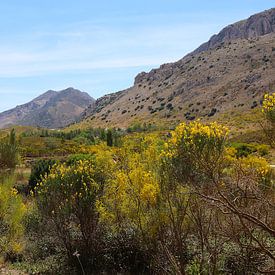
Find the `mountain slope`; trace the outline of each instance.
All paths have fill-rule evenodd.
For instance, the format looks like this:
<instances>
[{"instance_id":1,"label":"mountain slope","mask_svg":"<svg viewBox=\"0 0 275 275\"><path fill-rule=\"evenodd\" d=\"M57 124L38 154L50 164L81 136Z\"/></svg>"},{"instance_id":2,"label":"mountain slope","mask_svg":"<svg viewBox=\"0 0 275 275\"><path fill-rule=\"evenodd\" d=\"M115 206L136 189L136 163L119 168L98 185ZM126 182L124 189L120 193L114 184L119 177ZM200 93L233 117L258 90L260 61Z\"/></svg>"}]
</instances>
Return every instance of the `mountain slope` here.
<instances>
[{"instance_id":1,"label":"mountain slope","mask_svg":"<svg viewBox=\"0 0 275 275\"><path fill-rule=\"evenodd\" d=\"M275 8L253 16L248 19L231 25L225 28L218 34L214 36L206 43L177 62L162 65L159 69L153 69L149 73L141 72L135 79L134 85L129 89L105 96L99 99L84 112L82 124L75 127L100 126L114 126L125 127L134 122L166 122L182 120L191 120L201 117L205 119L215 119L222 114L232 115L251 111L260 106L263 94L275 88Z\"/></svg>"},{"instance_id":2,"label":"mountain slope","mask_svg":"<svg viewBox=\"0 0 275 275\"><path fill-rule=\"evenodd\" d=\"M197 53L208 50L215 47L221 43L231 41L237 39L251 39L275 32L275 8L250 16L247 20L243 20L234 24L232 24L226 27L218 34L211 37L209 41L203 44L197 49L193 53Z\"/></svg>"},{"instance_id":3,"label":"mountain slope","mask_svg":"<svg viewBox=\"0 0 275 275\"><path fill-rule=\"evenodd\" d=\"M18 106L13 109L0 113L0 128L7 127L13 125L21 125L36 126L50 128L58 128L63 127L78 120L80 116L87 107L94 102L94 99L89 96L88 94L72 88L69 88L58 92L50 90L36 98L30 102L23 105Z\"/></svg>"}]
</instances>

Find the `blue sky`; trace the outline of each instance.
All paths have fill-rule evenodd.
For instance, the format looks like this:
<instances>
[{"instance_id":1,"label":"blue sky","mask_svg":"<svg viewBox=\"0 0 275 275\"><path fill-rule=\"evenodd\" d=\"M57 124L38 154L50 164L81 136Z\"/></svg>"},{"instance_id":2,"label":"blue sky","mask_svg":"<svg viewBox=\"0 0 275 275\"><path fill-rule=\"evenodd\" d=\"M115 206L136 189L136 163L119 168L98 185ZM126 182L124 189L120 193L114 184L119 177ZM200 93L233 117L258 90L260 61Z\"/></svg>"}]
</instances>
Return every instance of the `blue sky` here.
<instances>
[{"instance_id":1,"label":"blue sky","mask_svg":"<svg viewBox=\"0 0 275 275\"><path fill-rule=\"evenodd\" d=\"M164 63L175 61L194 49L223 27L260 11L274 7L274 0L245 0L215 1L195 0L191 1L179 0L141 0L137 1L115 0L48 0L44 1L30 0L1 1L0 6L1 15L0 22L0 112L28 101L49 89L59 90L69 87L74 87L87 92L92 96L97 98L105 94L127 88L132 85L136 74L142 71L148 71Z\"/></svg>"}]
</instances>

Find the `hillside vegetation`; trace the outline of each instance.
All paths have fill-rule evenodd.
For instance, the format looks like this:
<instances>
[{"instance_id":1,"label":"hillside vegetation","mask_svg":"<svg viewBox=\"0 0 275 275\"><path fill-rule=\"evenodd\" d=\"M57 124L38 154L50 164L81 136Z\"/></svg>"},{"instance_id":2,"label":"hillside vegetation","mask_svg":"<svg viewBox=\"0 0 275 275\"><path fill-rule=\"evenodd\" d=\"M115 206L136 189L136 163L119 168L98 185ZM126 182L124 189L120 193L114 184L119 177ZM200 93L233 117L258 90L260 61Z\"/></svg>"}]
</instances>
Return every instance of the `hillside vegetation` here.
<instances>
[{"instance_id":1,"label":"hillside vegetation","mask_svg":"<svg viewBox=\"0 0 275 275\"><path fill-rule=\"evenodd\" d=\"M173 131L155 129L151 126L130 128L126 131L115 129L95 129L66 132L45 130L25 129L16 137L14 130L2 138L0 149L1 180L0 211L1 224L0 245L2 259L14 269L21 270L30 274L96 274L104 272L110 274L255 274L274 273L275 245L274 200L274 175L269 160L274 148L275 132L275 93L265 96L262 109L262 128L265 144L234 142L230 140L230 129L216 122L206 123L199 121L179 124ZM28 138L36 146L28 148ZM52 145L44 145L45 140Z\"/></svg>"}]
</instances>

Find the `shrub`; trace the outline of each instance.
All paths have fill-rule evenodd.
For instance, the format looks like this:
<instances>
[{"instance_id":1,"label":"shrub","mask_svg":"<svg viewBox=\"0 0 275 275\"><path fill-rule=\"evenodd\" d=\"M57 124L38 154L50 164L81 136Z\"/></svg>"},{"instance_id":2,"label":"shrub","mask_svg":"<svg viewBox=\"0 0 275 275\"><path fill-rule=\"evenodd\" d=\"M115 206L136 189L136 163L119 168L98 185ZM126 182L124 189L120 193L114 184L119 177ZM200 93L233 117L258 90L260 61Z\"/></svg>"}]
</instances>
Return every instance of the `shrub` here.
<instances>
[{"instance_id":1,"label":"shrub","mask_svg":"<svg viewBox=\"0 0 275 275\"><path fill-rule=\"evenodd\" d=\"M209 114L208 113L208 117L211 117L215 115L217 111L217 109L216 108L212 108Z\"/></svg>"},{"instance_id":2,"label":"shrub","mask_svg":"<svg viewBox=\"0 0 275 275\"><path fill-rule=\"evenodd\" d=\"M68 166L73 165L80 161L80 160L85 161L85 160L87 161L91 161L95 160L95 155L93 154L72 154L74 155L70 155L66 162Z\"/></svg>"},{"instance_id":3,"label":"shrub","mask_svg":"<svg viewBox=\"0 0 275 275\"><path fill-rule=\"evenodd\" d=\"M266 125L262 125L267 138L268 138L270 144L273 148L275 145L275 93L271 94L265 94L263 103L262 107L262 111L266 119L267 123Z\"/></svg>"},{"instance_id":4,"label":"shrub","mask_svg":"<svg viewBox=\"0 0 275 275\"><path fill-rule=\"evenodd\" d=\"M257 144L241 143L237 143L235 142L231 144L232 147L236 149L236 157L246 157L251 154L256 153L257 153L261 156L264 156L268 154L269 152L269 146L264 144Z\"/></svg>"},{"instance_id":5,"label":"shrub","mask_svg":"<svg viewBox=\"0 0 275 275\"><path fill-rule=\"evenodd\" d=\"M56 162L55 160L45 160L41 159L43 160L39 160L34 163L31 169L31 172L28 185L29 185L30 190L32 190L33 191L37 184L41 182L44 177L49 173L51 168Z\"/></svg>"},{"instance_id":6,"label":"shrub","mask_svg":"<svg viewBox=\"0 0 275 275\"><path fill-rule=\"evenodd\" d=\"M1 183L0 186L0 254L5 257L11 260L14 260L18 254L22 252L23 246L23 234L24 232L23 219L26 212L26 208L23 202L21 197L17 193L17 191L13 187L14 182L12 177L5 175L0 178Z\"/></svg>"},{"instance_id":7,"label":"shrub","mask_svg":"<svg viewBox=\"0 0 275 275\"><path fill-rule=\"evenodd\" d=\"M232 145L236 150L236 156L239 157L246 157L252 153L256 152L257 151L256 147L251 144L243 143L233 143Z\"/></svg>"},{"instance_id":8,"label":"shrub","mask_svg":"<svg viewBox=\"0 0 275 275\"><path fill-rule=\"evenodd\" d=\"M85 264L89 264L90 268L98 268L98 265L102 264L103 243L102 238L104 231L99 224L99 215L96 207L97 201L101 198L106 181L112 169L111 157L99 154L93 161L89 160L79 160L69 166L66 164L57 164L53 166L49 173L35 189L37 201L38 210L43 219L46 219L53 224L55 232L62 242L67 252L68 258L73 262L77 260L73 257L73 253L78 250Z\"/></svg>"},{"instance_id":9,"label":"shrub","mask_svg":"<svg viewBox=\"0 0 275 275\"><path fill-rule=\"evenodd\" d=\"M177 180L182 181L183 179L192 181L193 183L202 184L206 178L212 178L221 169L220 165L222 165L226 139L227 139L228 129L214 122L208 125L204 125L198 121L187 124L183 123L178 126L172 134L172 137L166 145L167 150L163 152L164 161L170 163L168 167L170 166L172 170L170 172L172 177L176 178Z\"/></svg>"},{"instance_id":10,"label":"shrub","mask_svg":"<svg viewBox=\"0 0 275 275\"><path fill-rule=\"evenodd\" d=\"M262 107L262 112L266 115L267 119L274 123L275 123L275 93L271 94L266 94L264 97L264 99Z\"/></svg>"},{"instance_id":11,"label":"shrub","mask_svg":"<svg viewBox=\"0 0 275 275\"><path fill-rule=\"evenodd\" d=\"M5 141L0 143L0 169L11 169L15 168L15 167L18 162L18 148L16 144L16 138L14 129L12 129L9 136L8 137L9 141Z\"/></svg>"},{"instance_id":12,"label":"shrub","mask_svg":"<svg viewBox=\"0 0 275 275\"><path fill-rule=\"evenodd\" d=\"M107 146L108 146L112 147L113 145L113 137L112 130L108 129L106 139L107 137Z\"/></svg>"},{"instance_id":13,"label":"shrub","mask_svg":"<svg viewBox=\"0 0 275 275\"><path fill-rule=\"evenodd\" d=\"M11 169L15 168L15 167L18 162L18 150L16 145L14 145L7 143L0 143L0 169L6 169L10 168Z\"/></svg>"}]
</instances>

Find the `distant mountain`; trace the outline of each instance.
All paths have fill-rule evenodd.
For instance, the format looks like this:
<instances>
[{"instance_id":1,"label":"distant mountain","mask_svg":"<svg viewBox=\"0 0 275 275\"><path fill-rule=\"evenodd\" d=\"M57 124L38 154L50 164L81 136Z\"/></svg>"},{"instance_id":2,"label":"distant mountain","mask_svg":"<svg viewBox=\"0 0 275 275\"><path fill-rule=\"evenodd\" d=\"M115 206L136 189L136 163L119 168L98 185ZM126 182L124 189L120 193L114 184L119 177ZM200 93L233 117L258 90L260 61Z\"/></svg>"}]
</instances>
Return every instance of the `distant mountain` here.
<instances>
[{"instance_id":1,"label":"distant mountain","mask_svg":"<svg viewBox=\"0 0 275 275\"><path fill-rule=\"evenodd\" d=\"M219 34L215 35L206 43L177 62L161 65L159 69L154 69L147 73L143 72L137 75L133 86L128 89L115 93L103 96L86 109L83 115L82 125L76 125L76 127L85 126L113 126L126 127L133 122L170 122L186 120L193 120L199 118L212 119L222 115L229 117L235 114L245 114L260 106L264 93L275 89L275 8L254 15L247 19L231 25L223 29Z\"/></svg>"},{"instance_id":2,"label":"distant mountain","mask_svg":"<svg viewBox=\"0 0 275 275\"><path fill-rule=\"evenodd\" d=\"M68 88L61 91L56 91L50 90L29 102L25 104L16 107L10 110L0 113L0 128L8 127L14 125L20 125L35 126L49 128L60 128L65 126L78 120L85 109L95 101L95 100L86 93L72 88Z\"/></svg>"}]
</instances>

